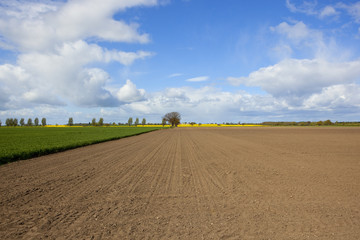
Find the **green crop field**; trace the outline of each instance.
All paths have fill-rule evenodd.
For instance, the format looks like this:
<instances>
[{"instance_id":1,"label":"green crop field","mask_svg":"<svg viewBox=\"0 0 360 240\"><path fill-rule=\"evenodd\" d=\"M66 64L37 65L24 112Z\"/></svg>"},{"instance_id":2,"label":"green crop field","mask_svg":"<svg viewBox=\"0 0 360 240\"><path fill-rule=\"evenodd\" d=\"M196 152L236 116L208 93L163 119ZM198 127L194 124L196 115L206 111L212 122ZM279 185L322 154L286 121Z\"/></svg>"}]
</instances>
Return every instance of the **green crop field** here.
<instances>
[{"instance_id":1,"label":"green crop field","mask_svg":"<svg viewBox=\"0 0 360 240\"><path fill-rule=\"evenodd\" d=\"M0 165L9 162L43 155L87 145L121 138L135 135L160 129L162 127L0 127Z\"/></svg>"}]
</instances>

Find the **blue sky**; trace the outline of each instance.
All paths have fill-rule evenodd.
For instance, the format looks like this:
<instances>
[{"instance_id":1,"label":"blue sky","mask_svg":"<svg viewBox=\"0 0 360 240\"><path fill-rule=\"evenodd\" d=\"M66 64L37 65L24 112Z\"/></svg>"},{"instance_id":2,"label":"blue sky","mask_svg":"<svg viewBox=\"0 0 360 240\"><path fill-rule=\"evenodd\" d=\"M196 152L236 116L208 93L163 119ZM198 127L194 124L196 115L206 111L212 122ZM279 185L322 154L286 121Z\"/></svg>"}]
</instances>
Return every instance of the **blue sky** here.
<instances>
[{"instance_id":1,"label":"blue sky","mask_svg":"<svg viewBox=\"0 0 360 240\"><path fill-rule=\"evenodd\" d=\"M73 117L75 122L89 122L93 118L103 117L106 122L126 122L129 117L145 118L150 122L160 122L163 115L171 110L182 113L182 121L211 122L313 121L330 119L334 121L360 121L360 1L316 1L284 0L271 1L205 0L112 0L34 1L0 0L0 120L4 123L8 117L25 118L46 117L49 123L66 123L69 117Z\"/></svg>"}]
</instances>

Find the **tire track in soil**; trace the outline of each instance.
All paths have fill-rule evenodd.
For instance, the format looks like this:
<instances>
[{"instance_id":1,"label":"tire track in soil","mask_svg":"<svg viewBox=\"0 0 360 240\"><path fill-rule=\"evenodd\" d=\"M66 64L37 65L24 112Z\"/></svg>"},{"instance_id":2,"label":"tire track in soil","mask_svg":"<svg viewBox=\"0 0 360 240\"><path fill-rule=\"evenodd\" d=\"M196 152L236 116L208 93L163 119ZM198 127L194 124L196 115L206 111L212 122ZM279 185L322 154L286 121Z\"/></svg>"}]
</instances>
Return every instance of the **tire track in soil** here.
<instances>
[{"instance_id":1,"label":"tire track in soil","mask_svg":"<svg viewBox=\"0 0 360 240\"><path fill-rule=\"evenodd\" d=\"M16 162L0 166L0 234L3 239L178 239L360 239L360 160L360 128L190 128L163 130L129 138L94 145L29 160Z\"/></svg>"}]
</instances>

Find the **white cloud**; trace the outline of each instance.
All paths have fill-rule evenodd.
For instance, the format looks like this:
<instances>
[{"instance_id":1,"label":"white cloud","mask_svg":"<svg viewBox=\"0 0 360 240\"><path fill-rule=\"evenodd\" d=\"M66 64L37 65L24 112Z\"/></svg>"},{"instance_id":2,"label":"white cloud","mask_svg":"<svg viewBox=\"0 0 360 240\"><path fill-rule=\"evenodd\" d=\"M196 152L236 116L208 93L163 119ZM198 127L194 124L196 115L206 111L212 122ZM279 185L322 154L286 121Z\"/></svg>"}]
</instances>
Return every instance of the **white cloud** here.
<instances>
[{"instance_id":1,"label":"white cloud","mask_svg":"<svg viewBox=\"0 0 360 240\"><path fill-rule=\"evenodd\" d=\"M185 81L192 82L200 82L209 80L209 77L207 76L198 76L200 77L196 77L188 79Z\"/></svg>"},{"instance_id":2,"label":"white cloud","mask_svg":"<svg viewBox=\"0 0 360 240\"><path fill-rule=\"evenodd\" d=\"M113 51L106 51L104 56L106 61L106 62L113 61L117 61L122 64L125 65L131 65L135 60L140 59L144 59L148 57L150 57L154 55L154 53L143 51L131 52Z\"/></svg>"},{"instance_id":3,"label":"white cloud","mask_svg":"<svg viewBox=\"0 0 360 240\"><path fill-rule=\"evenodd\" d=\"M360 23L360 1L359 1L352 4L346 4L342 2L338 3L337 6L337 7L341 9L345 9L348 13L355 21L356 23Z\"/></svg>"},{"instance_id":4,"label":"white cloud","mask_svg":"<svg viewBox=\"0 0 360 240\"><path fill-rule=\"evenodd\" d=\"M307 109L321 109L325 110L340 109L356 109L360 108L360 86L356 84L341 84L339 85L335 85L324 88L322 90L320 93L316 93L314 94L304 101L304 107Z\"/></svg>"},{"instance_id":5,"label":"white cloud","mask_svg":"<svg viewBox=\"0 0 360 240\"><path fill-rule=\"evenodd\" d=\"M179 88L168 88L163 91L154 93L148 95L146 100L132 103L119 107L135 115L152 115L161 116L170 111L179 111L183 117L183 121L217 122L228 121L243 121L247 118L254 118L255 111L259 118L274 111L280 110L286 107L283 103L268 95L264 96L256 95L252 95L242 91L234 93L211 87L194 88L188 87L181 87ZM161 118L156 121L161 121Z\"/></svg>"},{"instance_id":6,"label":"white cloud","mask_svg":"<svg viewBox=\"0 0 360 240\"><path fill-rule=\"evenodd\" d=\"M156 4L157 0L110 1L112 0L103 1L97 0L90 1L80 0L75 0L64 3L54 2L41 2L7 1L5 5L0 6L0 33L5 39L5 44L23 51L44 50L52 49L56 45L68 41L74 41L92 37L107 41L148 43L149 39L148 34L142 34L138 32L139 25L134 23L128 24L122 21L117 21L112 18L116 11L123 11L127 8L137 6L151 6Z\"/></svg>"},{"instance_id":7,"label":"white cloud","mask_svg":"<svg viewBox=\"0 0 360 240\"><path fill-rule=\"evenodd\" d=\"M168 77L168 78L172 78L181 76L184 74L180 73L172 73L174 74L170 74Z\"/></svg>"},{"instance_id":8,"label":"white cloud","mask_svg":"<svg viewBox=\"0 0 360 240\"><path fill-rule=\"evenodd\" d=\"M305 59L287 59L277 64L262 68L249 74L249 76L236 78L234 77L229 77L228 80L231 84L237 86L243 84L249 86L256 86L260 87L267 92L276 97L283 97L289 99L297 100L305 98L315 93L319 93L324 88L339 84L348 84L359 80L360 72L360 60L356 61L339 63L330 62L320 59L315 59L311 60Z\"/></svg>"},{"instance_id":9,"label":"white cloud","mask_svg":"<svg viewBox=\"0 0 360 240\"><path fill-rule=\"evenodd\" d=\"M338 13L335 9L335 8L331 6L327 6L320 12L319 16L320 18L324 18L330 16L337 15Z\"/></svg>"},{"instance_id":10,"label":"white cloud","mask_svg":"<svg viewBox=\"0 0 360 240\"><path fill-rule=\"evenodd\" d=\"M105 106L109 107L116 106L125 102L138 101L143 99L145 92L141 89L136 89L136 87L129 79L126 84L120 89L110 90L107 86L110 80L109 76L104 70L97 68L86 68L81 65L81 60L77 61L74 55L74 67L72 62L64 63L68 58L61 59L58 55L54 56L34 55L28 55L21 58L20 66L16 66L8 64L0 65L0 90L6 98L0 105L0 109L18 109L24 107L32 107L36 105L49 105L62 106L71 103L80 106L94 107L101 106Z\"/></svg>"},{"instance_id":11,"label":"white cloud","mask_svg":"<svg viewBox=\"0 0 360 240\"><path fill-rule=\"evenodd\" d=\"M329 60L334 61L344 61L348 60L352 53L347 49L345 49L337 44L335 38L331 37L327 37L322 31L315 29L310 28L301 21L293 24L288 24L287 22L283 22L278 25L274 27L270 27L271 31L278 34L279 38L276 46L271 49L272 50L271 54L275 54L278 56L283 56L287 58L291 57L296 58L320 58Z\"/></svg>"},{"instance_id":12,"label":"white cloud","mask_svg":"<svg viewBox=\"0 0 360 240\"><path fill-rule=\"evenodd\" d=\"M286 0L286 5L288 9L292 12L296 13L297 12L303 13L309 15L316 15L317 13L315 9L317 2L316 1L312 2L308 1L304 1L301 5L296 6L296 5L290 2L290 0Z\"/></svg>"},{"instance_id":13,"label":"white cloud","mask_svg":"<svg viewBox=\"0 0 360 240\"><path fill-rule=\"evenodd\" d=\"M143 89L137 89L135 84L133 83L129 80L127 80L125 85L118 90L116 94L117 94L117 98L122 102L127 102L125 103L140 101L145 99L145 90Z\"/></svg>"},{"instance_id":14,"label":"white cloud","mask_svg":"<svg viewBox=\"0 0 360 240\"><path fill-rule=\"evenodd\" d=\"M132 42L145 43L149 41L148 35L139 33L137 24L128 24L113 19L114 13L136 6L150 6L158 3L154 0L131 0L115 1L109 0L105 1L95 0L91 1L79 0L74 0L63 3L46 1L4 1L0 6L0 46L5 48L14 50L18 53L16 65L6 64L0 66L0 91L4 99L0 104L1 109L28 107L33 107L37 104L44 105L54 105L61 106L67 104L92 107L101 106L117 106L123 102L119 100L119 94L114 94L110 91L108 86L111 80L109 74L95 65L99 63L108 63L114 61L127 66L139 59L144 59L154 55L154 53L144 51L126 52L115 50L109 50L96 44L90 44L86 42L86 38L97 38L105 41ZM126 102L135 101L139 98L127 98Z\"/></svg>"},{"instance_id":15,"label":"white cloud","mask_svg":"<svg viewBox=\"0 0 360 240\"><path fill-rule=\"evenodd\" d=\"M319 34L320 33L312 31L301 21L293 25L289 25L288 23L284 22L281 23L275 27L273 27L269 28L273 31L286 36L289 39L298 42L302 41L302 40L306 39L314 33Z\"/></svg>"}]
</instances>

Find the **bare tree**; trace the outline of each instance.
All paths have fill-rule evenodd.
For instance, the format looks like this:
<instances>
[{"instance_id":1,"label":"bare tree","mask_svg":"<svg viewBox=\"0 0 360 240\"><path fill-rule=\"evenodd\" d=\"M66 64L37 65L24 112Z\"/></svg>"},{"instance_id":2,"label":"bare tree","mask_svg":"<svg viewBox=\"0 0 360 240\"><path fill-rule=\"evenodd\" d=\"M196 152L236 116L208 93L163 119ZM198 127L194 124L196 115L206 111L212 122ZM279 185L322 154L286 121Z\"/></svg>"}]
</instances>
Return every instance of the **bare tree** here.
<instances>
[{"instance_id":1,"label":"bare tree","mask_svg":"<svg viewBox=\"0 0 360 240\"><path fill-rule=\"evenodd\" d=\"M164 119L168 122L173 126L177 127L180 122L181 118L181 117L180 113L176 112L172 112L165 114L166 115L162 118Z\"/></svg>"},{"instance_id":2,"label":"bare tree","mask_svg":"<svg viewBox=\"0 0 360 240\"><path fill-rule=\"evenodd\" d=\"M92 121L91 125L92 123L92 126L96 126L96 118L93 118Z\"/></svg>"},{"instance_id":3,"label":"bare tree","mask_svg":"<svg viewBox=\"0 0 360 240\"><path fill-rule=\"evenodd\" d=\"M142 120L142 125L145 125L146 123L146 119L144 117Z\"/></svg>"}]
</instances>

